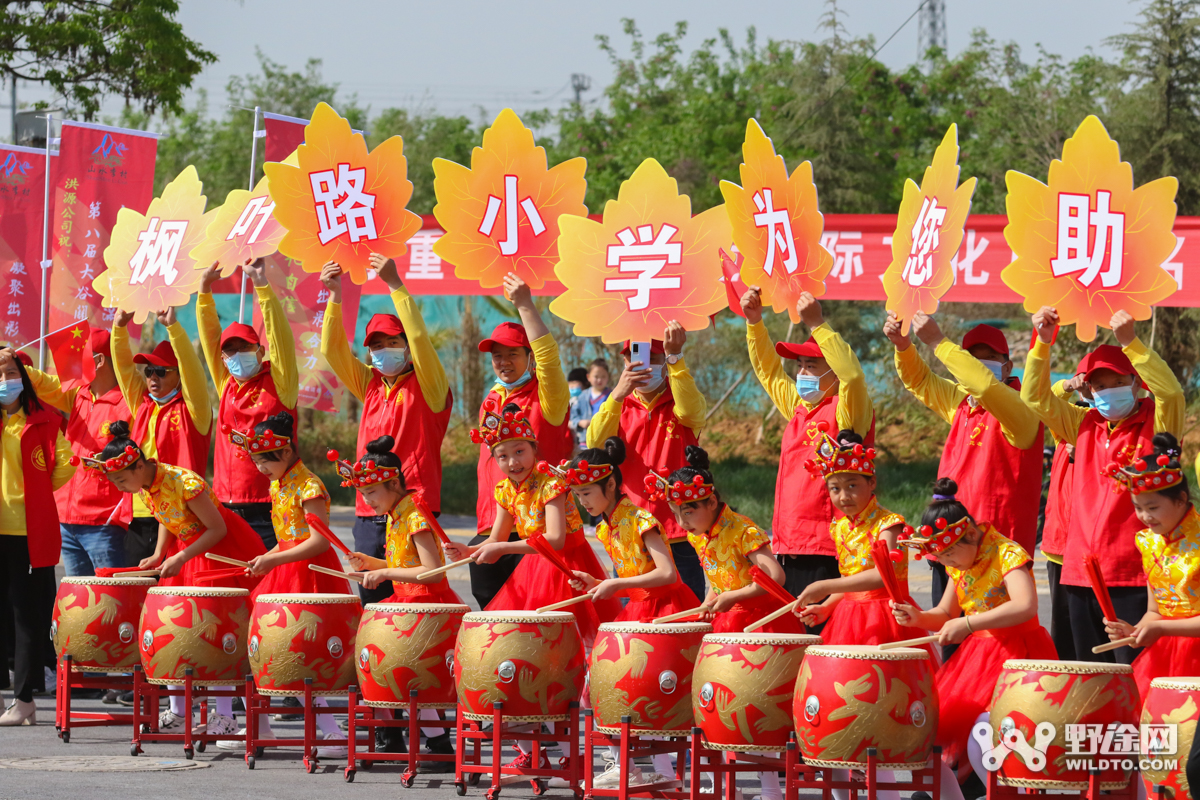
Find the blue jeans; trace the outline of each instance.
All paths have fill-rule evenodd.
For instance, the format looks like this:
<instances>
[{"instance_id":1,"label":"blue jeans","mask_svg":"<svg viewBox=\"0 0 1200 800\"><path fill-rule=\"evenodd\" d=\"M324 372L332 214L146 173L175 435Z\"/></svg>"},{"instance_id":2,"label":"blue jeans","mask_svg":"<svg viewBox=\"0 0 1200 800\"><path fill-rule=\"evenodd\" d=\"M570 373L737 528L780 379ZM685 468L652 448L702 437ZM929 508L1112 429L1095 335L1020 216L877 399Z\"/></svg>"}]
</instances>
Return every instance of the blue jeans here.
<instances>
[{"instance_id":1,"label":"blue jeans","mask_svg":"<svg viewBox=\"0 0 1200 800\"><path fill-rule=\"evenodd\" d=\"M125 530L114 525L61 524L62 556L67 576L93 576L97 568L120 568L126 566L124 548Z\"/></svg>"}]
</instances>

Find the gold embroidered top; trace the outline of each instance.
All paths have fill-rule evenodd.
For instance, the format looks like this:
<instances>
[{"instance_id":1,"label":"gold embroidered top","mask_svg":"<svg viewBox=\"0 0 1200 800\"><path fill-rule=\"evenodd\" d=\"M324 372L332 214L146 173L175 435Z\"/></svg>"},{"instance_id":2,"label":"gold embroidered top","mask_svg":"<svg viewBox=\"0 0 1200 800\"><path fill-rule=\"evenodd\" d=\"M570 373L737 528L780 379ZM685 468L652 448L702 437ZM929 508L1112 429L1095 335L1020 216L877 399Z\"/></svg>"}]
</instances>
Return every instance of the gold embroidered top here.
<instances>
[{"instance_id":1,"label":"gold embroidered top","mask_svg":"<svg viewBox=\"0 0 1200 800\"><path fill-rule=\"evenodd\" d=\"M541 474L535 470L519 484L507 478L496 484L494 496L498 504L514 518L520 538L526 539L535 534L544 534L546 528L545 505L561 495L566 495L566 526L568 534L582 533L582 520L566 483L556 476Z\"/></svg>"},{"instance_id":2,"label":"gold embroidered top","mask_svg":"<svg viewBox=\"0 0 1200 800\"><path fill-rule=\"evenodd\" d=\"M843 517L831 523L830 532L835 546L840 575L850 576L875 568L872 546L885 530L905 523L904 517L889 511L879 505L873 495L866 508L853 518ZM908 557L892 563L897 577L902 584L907 582Z\"/></svg>"},{"instance_id":3,"label":"gold embroidered top","mask_svg":"<svg viewBox=\"0 0 1200 800\"><path fill-rule=\"evenodd\" d=\"M330 497L322 481L301 462L297 461L280 479L270 483L270 495L272 504L271 518L278 543L297 543L308 539L311 533L305 517L306 512L303 503L311 499L324 498L327 513L330 506Z\"/></svg>"},{"instance_id":4,"label":"gold embroidered top","mask_svg":"<svg viewBox=\"0 0 1200 800\"><path fill-rule=\"evenodd\" d=\"M386 559L388 569L421 567L422 563L412 538L413 535L425 531L433 531L432 525L423 512L418 509L412 498L412 494L406 494L388 513L388 520L386 538ZM441 547L435 547L437 563L434 567L444 565L444 556Z\"/></svg>"},{"instance_id":5,"label":"gold embroidered top","mask_svg":"<svg viewBox=\"0 0 1200 800\"><path fill-rule=\"evenodd\" d=\"M959 605L965 615L978 614L995 608L1011 600L1004 583L1004 578L1009 572L1030 562L1030 556L1020 545L1001 534L989 523L983 522L976 525L982 532L975 561L968 569L962 570L946 567L949 578L954 582Z\"/></svg>"},{"instance_id":6,"label":"gold embroidered top","mask_svg":"<svg viewBox=\"0 0 1200 800\"><path fill-rule=\"evenodd\" d=\"M1166 536L1159 535L1146 528L1136 535L1136 545L1142 556L1143 568L1161 614L1165 617L1179 618L1200 615L1200 517L1193 506L1189 506L1185 515L1177 527Z\"/></svg>"},{"instance_id":7,"label":"gold embroidered top","mask_svg":"<svg viewBox=\"0 0 1200 800\"><path fill-rule=\"evenodd\" d=\"M656 530L662 531L661 524L652 513L634 504L628 497L622 496L609 518L602 518L597 522L596 534L612 560L618 578L634 577L651 572L656 566L643 538L646 533Z\"/></svg>"},{"instance_id":8,"label":"gold embroidered top","mask_svg":"<svg viewBox=\"0 0 1200 800\"><path fill-rule=\"evenodd\" d=\"M188 545L205 532L206 528L186 503L205 492L218 510L221 506L212 489L199 475L184 468L158 462L154 480L149 488L141 491L140 496L152 515L173 535Z\"/></svg>"},{"instance_id":9,"label":"gold embroidered top","mask_svg":"<svg viewBox=\"0 0 1200 800\"><path fill-rule=\"evenodd\" d=\"M752 520L731 510L726 504L722 504L721 512L708 533L688 533L687 538L697 552L713 591L719 593L744 588L752 583L750 572L751 563L747 555L764 546L769 548L770 538Z\"/></svg>"}]
</instances>

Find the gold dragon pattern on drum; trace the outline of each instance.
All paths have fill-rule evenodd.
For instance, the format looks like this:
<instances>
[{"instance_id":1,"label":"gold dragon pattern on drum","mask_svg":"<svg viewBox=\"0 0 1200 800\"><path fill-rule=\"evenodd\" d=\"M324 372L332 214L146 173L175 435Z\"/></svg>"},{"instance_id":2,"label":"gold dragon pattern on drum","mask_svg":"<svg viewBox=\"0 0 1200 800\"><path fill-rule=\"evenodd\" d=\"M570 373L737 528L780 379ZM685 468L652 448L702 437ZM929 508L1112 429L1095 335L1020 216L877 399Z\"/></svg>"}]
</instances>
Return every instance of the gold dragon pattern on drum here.
<instances>
[{"instance_id":1,"label":"gold dragon pattern on drum","mask_svg":"<svg viewBox=\"0 0 1200 800\"><path fill-rule=\"evenodd\" d=\"M282 626L276 625L281 615L278 609L268 612L259 617L257 630L258 646L250 652L249 658L253 671L257 673L265 658L270 656L269 669L273 685L303 684L305 678L328 680L334 676L335 664L319 657L307 663L308 653L292 651L291 645L297 635L303 632L305 641L314 642L320 627L325 620L311 611L303 610L297 618L289 607L283 610L287 623ZM353 662L348 660L345 665L349 670L353 670Z\"/></svg>"},{"instance_id":2,"label":"gold dragon pattern on drum","mask_svg":"<svg viewBox=\"0 0 1200 800\"><path fill-rule=\"evenodd\" d=\"M543 649L539 642L548 642L546 654L556 656L564 645L564 637L563 623L553 623L536 626L538 632L524 631L517 623L498 623L493 625L463 626L459 634L458 648L481 654L478 660L460 659L460 683L469 686L487 686L480 699L484 707L490 707L492 703L509 701L509 696L495 681L501 662L518 660L533 664ZM528 667L521 667L516 676L517 692L526 702L537 704L543 714L549 715L550 706L574 701L575 682L585 668L581 662L575 669L563 672L546 669L532 670ZM556 683L562 688L552 695L549 690ZM502 649L491 646L502 640L506 645ZM551 658L552 661L569 660L570 653L566 659Z\"/></svg>"},{"instance_id":3,"label":"gold dragon pattern on drum","mask_svg":"<svg viewBox=\"0 0 1200 800\"><path fill-rule=\"evenodd\" d=\"M99 618L106 625L113 623L122 605L113 595L102 595L98 601L93 588L87 585L88 604L67 607L77 599L73 596L60 597L57 601L58 616L54 630L54 647L58 653L67 652L75 661L101 664L120 665L123 659L132 657L129 666L136 664L136 636L129 641L126 654L121 654L115 643L100 643L98 635L87 633L87 628Z\"/></svg>"},{"instance_id":4,"label":"gold dragon pattern on drum","mask_svg":"<svg viewBox=\"0 0 1200 800\"><path fill-rule=\"evenodd\" d=\"M236 626L235 638L240 645L231 653L226 652L221 644L210 641L217 633L220 623L219 615L208 609L201 610L194 599L187 599L181 602L165 606L158 610L159 627L151 631L156 642L162 637L169 636L171 641L157 648L151 658L147 673L154 675L169 675L181 681L184 675L179 663L201 667L216 674L230 671L246 658L246 640L250 611L248 605L240 605L230 619ZM190 604L193 624L189 626L178 625L175 620L185 615ZM164 682L149 678L153 682Z\"/></svg>"},{"instance_id":5,"label":"gold dragon pattern on drum","mask_svg":"<svg viewBox=\"0 0 1200 800\"><path fill-rule=\"evenodd\" d=\"M739 730L747 742L754 740L750 730L749 713L753 708L763 715L754 723L755 733L763 734L791 727L790 705L795 677L804 652L803 647L787 653L787 648L779 646L745 647L740 650L741 658L735 660L731 654L714 655L725 645L712 643L703 643L693 678L693 688L709 683L714 685L714 707L721 722L726 728ZM729 686L738 686L739 692L730 691Z\"/></svg>"},{"instance_id":6,"label":"gold dragon pattern on drum","mask_svg":"<svg viewBox=\"0 0 1200 800\"><path fill-rule=\"evenodd\" d=\"M650 720L643 717L640 707L649 697L630 698L627 692L615 686L625 676L641 678L649 662L649 654L654 651L654 644L637 638L629 642L629 650L624 650L625 639L615 639L619 657L614 660L604 659L610 640L598 636L593 653L589 685L594 705L600 707L619 707L631 712L633 727L645 727ZM688 675L688 686L679 686L677 700L661 723L664 730L688 730L694 725L690 680ZM652 719L660 719L661 706L658 700L653 700L644 707ZM694 663L701 647L697 645L680 651L684 659Z\"/></svg>"},{"instance_id":7,"label":"gold dragon pattern on drum","mask_svg":"<svg viewBox=\"0 0 1200 800\"><path fill-rule=\"evenodd\" d=\"M445 653L453 651L454 629L447 619L435 625L419 623L426 621L416 614L378 614L362 624L358 631L357 647L366 648L370 674L376 682L386 684L398 702L403 702L411 689L422 691L440 687L441 680L435 669L445 661ZM399 685L395 673L402 668L406 668L415 675L403 686Z\"/></svg>"}]
</instances>

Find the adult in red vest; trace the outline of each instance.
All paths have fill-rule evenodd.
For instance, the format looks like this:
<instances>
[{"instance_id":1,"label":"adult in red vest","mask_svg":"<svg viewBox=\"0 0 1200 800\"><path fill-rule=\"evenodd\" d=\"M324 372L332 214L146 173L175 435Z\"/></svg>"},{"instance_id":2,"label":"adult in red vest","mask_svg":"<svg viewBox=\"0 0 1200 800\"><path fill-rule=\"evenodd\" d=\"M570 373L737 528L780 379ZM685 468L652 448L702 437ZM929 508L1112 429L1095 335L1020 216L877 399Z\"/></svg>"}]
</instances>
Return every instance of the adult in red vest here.
<instances>
[{"instance_id":1,"label":"adult in red vest","mask_svg":"<svg viewBox=\"0 0 1200 800\"><path fill-rule=\"evenodd\" d=\"M874 443L874 411L860 363L849 345L824 321L820 303L808 292L802 294L797 306L801 318L812 334L802 345L783 342L774 345L762 319L762 302L759 287L751 287L742 297L741 304L747 320L747 339L751 363L759 381L788 425L783 434L776 490L771 549L784 568L788 592L798 596L812 581L837 579L840 573L829 525L837 515L823 482L813 479L803 464L812 459L821 434L818 424L824 422L828 431L852 430L862 436L867 447ZM797 372L794 380L783 370L783 358L797 360Z\"/></svg>"},{"instance_id":2,"label":"adult in red vest","mask_svg":"<svg viewBox=\"0 0 1200 800\"><path fill-rule=\"evenodd\" d=\"M212 410L203 368L187 333L177 320L175 308L158 313L157 320L167 329L168 339L161 342L149 353L132 355L127 327L132 313L118 311L112 333L111 348L117 380L129 412L133 416L132 438L149 458L184 468L203 476L207 471L212 419ZM152 555L157 544L159 525L139 495L130 495L120 513L132 515L126 540L126 559L133 565Z\"/></svg>"},{"instance_id":3,"label":"adult in red vest","mask_svg":"<svg viewBox=\"0 0 1200 800\"><path fill-rule=\"evenodd\" d=\"M504 291L518 311L522 324L507 322L498 324L491 335L479 343L478 350L490 354L497 382L484 399L484 406L490 399L495 409L513 402L522 408L537 438L540 458L554 464L571 456L573 440L568 427L570 396L557 345L534 304L529 286L512 272L504 278ZM487 445L482 444L477 469L477 535L469 544L479 544L489 537L496 513L494 489L506 477L497 466ZM482 607L487 606L521 559L521 555L505 555L490 564L470 564L472 592ZM519 537L515 530L510 535L510 541L517 541ZM481 406L479 418L481 425L485 408Z\"/></svg>"},{"instance_id":4,"label":"adult in red vest","mask_svg":"<svg viewBox=\"0 0 1200 800\"><path fill-rule=\"evenodd\" d=\"M588 447L601 449L610 436L618 436L625 442L626 459L623 465L624 491L635 504L650 511L662 523L680 578L696 594L698 603L706 596L704 571L694 547L687 541L687 532L680 527L665 499L650 501L644 482L650 469L658 470L685 462L685 447L698 444L698 432L704 425L707 405L683 359L682 350L687 333L677 321L670 321L662 339L652 341L648 365L631 362L629 341L622 350L625 366L615 388L593 417L587 429Z\"/></svg>"},{"instance_id":5,"label":"adult in red vest","mask_svg":"<svg viewBox=\"0 0 1200 800\"><path fill-rule=\"evenodd\" d=\"M956 481L959 499L977 515L1032 554L1035 550L1039 505L1043 468L1042 458L1043 428L1036 414L1021 399L1019 381L1011 376L1013 365L1009 357L1009 346L1001 330L988 325L977 325L965 334L961 347L946 338L933 318L919 311L911 322L912 330L934 353L954 377L953 381L936 376L901 331L901 321L890 311L883 330L895 347L895 366L906 389L951 425L937 474ZM945 567L933 564L932 604L942 600L947 581Z\"/></svg>"},{"instance_id":6,"label":"adult in red vest","mask_svg":"<svg viewBox=\"0 0 1200 800\"><path fill-rule=\"evenodd\" d=\"M320 276L330 295L322 331L321 352L346 389L363 404L356 451L359 459L367 453L367 444L386 435L395 441L394 451L401 461L405 487L422 495L432 512L439 513L442 478L441 448L452 409L452 396L445 371L429 336L419 306L403 286L393 260L373 253L370 257L372 266L388 287L397 315L375 314L368 323L363 344L369 352L370 367L356 358L343 334L341 297L343 269L334 261L325 265ZM354 530L355 551L386 560L387 515L377 516L358 492ZM364 603L385 601L394 592L390 580L372 589L358 588Z\"/></svg>"},{"instance_id":7,"label":"adult in red vest","mask_svg":"<svg viewBox=\"0 0 1200 800\"><path fill-rule=\"evenodd\" d=\"M1062 584L1066 593L1076 657L1083 660L1131 663L1136 652L1127 647L1096 655L1091 648L1108 642L1099 605L1084 570L1084 556L1096 554L1119 619L1141 619L1147 608L1146 580L1134 535L1144 528L1135 515L1128 492L1114 492L1105 471L1113 463L1123 467L1152 452L1152 436L1159 431L1181 436L1184 424L1185 401L1182 388L1167 364L1137 337L1132 316L1123 310L1113 315L1110 326L1120 346L1101 345L1089 354L1084 379L1096 406L1090 409L1076 406L1051 392L1050 369L1051 345L1060 319L1055 309L1047 305L1032 316L1037 339L1028 356L1022 397L1057 437L1075 446L1075 466L1071 478L1072 509L1063 559ZM1154 397L1140 396L1144 385Z\"/></svg>"},{"instance_id":8,"label":"adult in red vest","mask_svg":"<svg viewBox=\"0 0 1200 800\"><path fill-rule=\"evenodd\" d=\"M299 388L294 337L281 304L267 280L264 261L260 259L242 268L254 284L269 348L270 360L253 326L233 322L222 331L210 287L221 274L216 264L204 272L195 310L200 342L219 398L218 421L220 429L253 430L257 424L283 411L288 411L295 419ZM220 502L248 522L269 550L277 544L270 513L270 480L256 468L244 449L235 445L225 436L218 436L215 445L213 488Z\"/></svg>"},{"instance_id":9,"label":"adult in red vest","mask_svg":"<svg viewBox=\"0 0 1200 800\"><path fill-rule=\"evenodd\" d=\"M68 482L76 468L70 464L71 448L60 427L62 419L58 412L40 402L25 367L11 349L0 350L0 408L3 424L0 440L0 596L12 615L14 627L14 702L0 717L0 727L37 723L32 693L43 680L42 644L50 627L54 589L54 569L60 557L61 537L53 492ZM8 664L8 655L0 643L0 665Z\"/></svg>"}]
</instances>

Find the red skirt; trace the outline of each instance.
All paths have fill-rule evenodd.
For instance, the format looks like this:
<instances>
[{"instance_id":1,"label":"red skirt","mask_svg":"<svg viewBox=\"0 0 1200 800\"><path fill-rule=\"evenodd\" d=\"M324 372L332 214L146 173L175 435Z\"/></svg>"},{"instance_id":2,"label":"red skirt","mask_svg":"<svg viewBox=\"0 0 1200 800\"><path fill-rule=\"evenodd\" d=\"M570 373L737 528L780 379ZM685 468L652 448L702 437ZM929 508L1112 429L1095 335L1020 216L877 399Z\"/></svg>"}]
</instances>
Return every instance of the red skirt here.
<instances>
[{"instance_id":1,"label":"red skirt","mask_svg":"<svg viewBox=\"0 0 1200 800\"><path fill-rule=\"evenodd\" d=\"M1191 676L1200 672L1200 637L1182 636L1163 636L1153 644L1143 650L1133 661L1133 673L1142 701L1144 702L1153 679L1163 677L1176 677Z\"/></svg>"},{"instance_id":2,"label":"red skirt","mask_svg":"<svg viewBox=\"0 0 1200 800\"><path fill-rule=\"evenodd\" d=\"M313 564L341 572L344 571L333 548L329 547L317 556L310 559L285 563L271 569L260 581L252 593L252 600L262 594L295 593L350 594L349 581L309 569L308 565ZM279 548L281 552L292 549L301 543L297 542L279 542Z\"/></svg>"},{"instance_id":3,"label":"red skirt","mask_svg":"<svg viewBox=\"0 0 1200 800\"><path fill-rule=\"evenodd\" d=\"M448 580L443 576L442 580L434 584L411 583L393 581L392 585L394 590L393 595L383 602L395 604L411 603L418 604L448 604L463 605L464 603L450 586Z\"/></svg>"},{"instance_id":4,"label":"red skirt","mask_svg":"<svg viewBox=\"0 0 1200 800\"><path fill-rule=\"evenodd\" d=\"M548 559L535 554L526 554L485 610L490 611L529 611L577 596L577 592L570 587L567 576ZM621 612L620 603L615 597L603 601L579 603L568 608L576 617L581 636L586 648L590 646L601 623L614 620ZM565 546L559 553L570 569L585 572L600 580L607 577L597 557L582 532L568 534Z\"/></svg>"},{"instance_id":5,"label":"red skirt","mask_svg":"<svg viewBox=\"0 0 1200 800\"><path fill-rule=\"evenodd\" d=\"M781 605L780 601L771 595L763 593L747 601L736 603L728 610L717 614L712 624L714 633L741 633L749 625L779 609ZM806 632L794 613L786 613L766 625L757 629L757 633L775 633L802 634Z\"/></svg>"},{"instance_id":6,"label":"red skirt","mask_svg":"<svg viewBox=\"0 0 1200 800\"><path fill-rule=\"evenodd\" d=\"M1057 652L1049 635L1036 618L1014 627L977 632L968 636L950 659L941 666L935 678L940 710L936 743L943 747L943 761L949 765L965 763L967 742L972 728L979 715L989 710L996 682L1007 659L1058 660Z\"/></svg>"},{"instance_id":7,"label":"red skirt","mask_svg":"<svg viewBox=\"0 0 1200 800\"><path fill-rule=\"evenodd\" d=\"M224 506L218 506L227 531L225 536L208 552L244 561L248 561L265 553L266 549L258 535L243 518ZM243 575L201 583L194 578L197 572L208 570L230 569L232 565L209 559L203 554L192 558L186 562L178 575L158 581L160 586L219 586L229 588L243 588L253 591L260 581L258 577ZM173 535L166 554L167 558L183 550L187 546Z\"/></svg>"},{"instance_id":8,"label":"red skirt","mask_svg":"<svg viewBox=\"0 0 1200 800\"><path fill-rule=\"evenodd\" d=\"M640 589L630 589L623 593L630 599L612 622L650 622L654 619L689 610L696 607L695 594L678 578L674 584L646 590Z\"/></svg>"},{"instance_id":9,"label":"red skirt","mask_svg":"<svg viewBox=\"0 0 1200 800\"><path fill-rule=\"evenodd\" d=\"M889 604L890 599L885 589L879 589L874 591L846 593L841 602L836 605L821 634L824 643L830 645L852 644L861 645L875 645L927 636L928 632L917 628L901 626L896 621ZM931 645L923 645L932 660L932 667L937 668L939 660Z\"/></svg>"}]
</instances>

